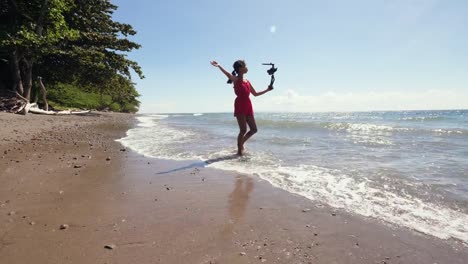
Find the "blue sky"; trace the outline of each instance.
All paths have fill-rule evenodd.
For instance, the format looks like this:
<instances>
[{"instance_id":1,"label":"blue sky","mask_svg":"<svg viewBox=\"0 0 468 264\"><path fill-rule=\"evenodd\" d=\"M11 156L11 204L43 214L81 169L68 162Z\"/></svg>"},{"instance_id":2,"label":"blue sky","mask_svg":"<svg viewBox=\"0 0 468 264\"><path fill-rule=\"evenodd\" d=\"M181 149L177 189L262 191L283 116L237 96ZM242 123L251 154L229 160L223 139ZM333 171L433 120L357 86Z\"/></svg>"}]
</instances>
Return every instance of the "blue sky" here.
<instances>
[{"instance_id":1,"label":"blue sky","mask_svg":"<svg viewBox=\"0 0 468 264\"><path fill-rule=\"evenodd\" d=\"M230 1L200 0L196 1L184 0L159 1L141 0L129 1L111 1L119 7L113 17L118 21L131 24L138 33L131 39L141 44L142 48L129 54L130 58L137 61L143 69L146 79L134 79L141 94L141 112L232 112L235 95L221 72L209 64L209 60L216 60L231 72L233 62L238 59L245 59L250 71L246 76L257 90L263 90L269 84L268 67L262 66L262 62L275 62L278 68L274 91L252 99L255 111L298 111L303 112L432 109L468 108L468 15L468 0L292 0L288 1L270 0Z\"/></svg>"}]
</instances>

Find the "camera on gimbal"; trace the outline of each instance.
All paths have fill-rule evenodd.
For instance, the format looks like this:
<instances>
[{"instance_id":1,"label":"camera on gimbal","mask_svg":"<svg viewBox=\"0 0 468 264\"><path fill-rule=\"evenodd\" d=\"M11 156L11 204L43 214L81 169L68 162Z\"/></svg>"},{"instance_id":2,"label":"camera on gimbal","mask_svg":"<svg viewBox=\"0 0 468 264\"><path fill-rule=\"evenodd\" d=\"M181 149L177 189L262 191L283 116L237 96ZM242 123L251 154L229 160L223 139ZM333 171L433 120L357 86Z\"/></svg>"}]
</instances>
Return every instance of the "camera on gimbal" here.
<instances>
[{"instance_id":1,"label":"camera on gimbal","mask_svg":"<svg viewBox=\"0 0 468 264\"><path fill-rule=\"evenodd\" d=\"M279 68L275 68L273 63L264 63L261 65L270 65L271 67L271 68L267 70L267 72L269 75L273 75L277 70Z\"/></svg>"},{"instance_id":2,"label":"camera on gimbal","mask_svg":"<svg viewBox=\"0 0 468 264\"><path fill-rule=\"evenodd\" d=\"M271 66L271 68L267 70L267 72L271 77L270 85L271 89L273 89L273 85L275 81L274 73L276 72L278 68L275 68L273 63L264 63L261 65L267 65Z\"/></svg>"}]
</instances>

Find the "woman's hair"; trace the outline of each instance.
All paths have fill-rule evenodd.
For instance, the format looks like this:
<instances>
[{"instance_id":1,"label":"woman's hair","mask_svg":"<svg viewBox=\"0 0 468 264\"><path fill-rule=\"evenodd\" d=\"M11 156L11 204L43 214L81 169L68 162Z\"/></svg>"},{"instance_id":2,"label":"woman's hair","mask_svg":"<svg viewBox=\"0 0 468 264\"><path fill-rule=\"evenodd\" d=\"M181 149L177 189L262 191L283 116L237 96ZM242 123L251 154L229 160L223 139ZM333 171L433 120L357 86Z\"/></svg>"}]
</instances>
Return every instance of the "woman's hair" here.
<instances>
[{"instance_id":1,"label":"woman's hair","mask_svg":"<svg viewBox=\"0 0 468 264\"><path fill-rule=\"evenodd\" d=\"M234 71L232 71L232 75L235 76L237 76L239 72L239 68L241 67L245 67L246 65L245 61L243 60L238 60L236 61L235 61L233 65ZM232 83L232 80L228 79L227 83Z\"/></svg>"}]
</instances>

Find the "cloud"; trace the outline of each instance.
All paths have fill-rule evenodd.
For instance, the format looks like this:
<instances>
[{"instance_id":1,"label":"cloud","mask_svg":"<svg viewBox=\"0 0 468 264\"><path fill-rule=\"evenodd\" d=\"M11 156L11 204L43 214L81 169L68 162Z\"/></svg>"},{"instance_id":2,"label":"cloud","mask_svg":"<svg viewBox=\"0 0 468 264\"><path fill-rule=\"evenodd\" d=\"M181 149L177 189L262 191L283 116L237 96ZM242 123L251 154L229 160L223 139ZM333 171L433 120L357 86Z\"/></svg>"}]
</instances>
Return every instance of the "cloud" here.
<instances>
[{"instance_id":1,"label":"cloud","mask_svg":"<svg viewBox=\"0 0 468 264\"><path fill-rule=\"evenodd\" d=\"M177 104L173 102L154 102L150 103L142 101L141 106L140 105L139 113L170 113L177 112Z\"/></svg>"},{"instance_id":2,"label":"cloud","mask_svg":"<svg viewBox=\"0 0 468 264\"><path fill-rule=\"evenodd\" d=\"M434 89L417 92L415 91L407 92L403 90L388 92L383 91L353 92L338 92L330 91L315 95L302 95L293 89L285 90L275 89L274 91L259 97L251 97L255 112L269 111L267 112L338 112L361 111L396 110L468 109L468 89L454 89L448 90ZM229 112L233 111L233 97L228 97L216 98L212 97L200 99L191 97L187 98L183 97L176 100L159 98L159 101L153 101L149 98L143 99L139 113L162 113Z\"/></svg>"},{"instance_id":3,"label":"cloud","mask_svg":"<svg viewBox=\"0 0 468 264\"><path fill-rule=\"evenodd\" d=\"M283 111L306 112L350 111L398 110L417 110L440 109L468 109L468 88L467 91L455 90L428 90L420 92L407 92L403 91L383 92L375 92L375 91L355 93L338 93L331 91L318 95L299 95L295 90L289 90L280 95L269 94L269 96L261 97L253 103L256 111Z\"/></svg>"},{"instance_id":4,"label":"cloud","mask_svg":"<svg viewBox=\"0 0 468 264\"><path fill-rule=\"evenodd\" d=\"M172 98L158 98L158 100L154 100L153 98L142 98L142 101L139 113L197 113L220 112L228 112L233 110L233 102L234 100L232 96L226 97L202 96L201 97L195 96L184 96L176 99Z\"/></svg>"}]
</instances>

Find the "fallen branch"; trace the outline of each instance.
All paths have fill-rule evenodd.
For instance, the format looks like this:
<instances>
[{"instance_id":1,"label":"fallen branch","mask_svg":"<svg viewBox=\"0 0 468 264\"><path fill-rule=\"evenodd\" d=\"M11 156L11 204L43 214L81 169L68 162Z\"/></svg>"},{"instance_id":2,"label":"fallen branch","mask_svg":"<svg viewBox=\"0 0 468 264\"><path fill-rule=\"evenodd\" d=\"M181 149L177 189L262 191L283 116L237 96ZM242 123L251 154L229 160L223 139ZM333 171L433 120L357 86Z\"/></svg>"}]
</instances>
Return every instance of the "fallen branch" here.
<instances>
[{"instance_id":1,"label":"fallen branch","mask_svg":"<svg viewBox=\"0 0 468 264\"><path fill-rule=\"evenodd\" d=\"M19 113L26 114L29 109L29 101L25 98L20 95L16 92L7 91L3 91L0 95L0 111L8 112L13 113Z\"/></svg>"},{"instance_id":2,"label":"fallen branch","mask_svg":"<svg viewBox=\"0 0 468 264\"><path fill-rule=\"evenodd\" d=\"M36 104L30 104L31 106L29 110L30 113L38 114L51 115L71 115L75 114L76 115L90 113L91 111L92 110L75 111L71 110L55 111L48 111L41 109L38 108Z\"/></svg>"},{"instance_id":3,"label":"fallen branch","mask_svg":"<svg viewBox=\"0 0 468 264\"><path fill-rule=\"evenodd\" d=\"M49 109L47 108L49 108L47 100L47 92L44 85L43 85L42 81L42 77L38 77L38 80L39 86L41 89L43 102L44 104L44 110L48 111Z\"/></svg>"},{"instance_id":4,"label":"fallen branch","mask_svg":"<svg viewBox=\"0 0 468 264\"><path fill-rule=\"evenodd\" d=\"M81 110L77 111L73 110L55 111L51 111L40 109L36 103L31 103L24 97L17 92L12 92L8 91L4 94L1 90L2 94L0 94L0 111L8 112L13 113L19 113L25 115L30 112L35 114L56 115L77 115L89 113L92 111L90 110Z\"/></svg>"}]
</instances>

